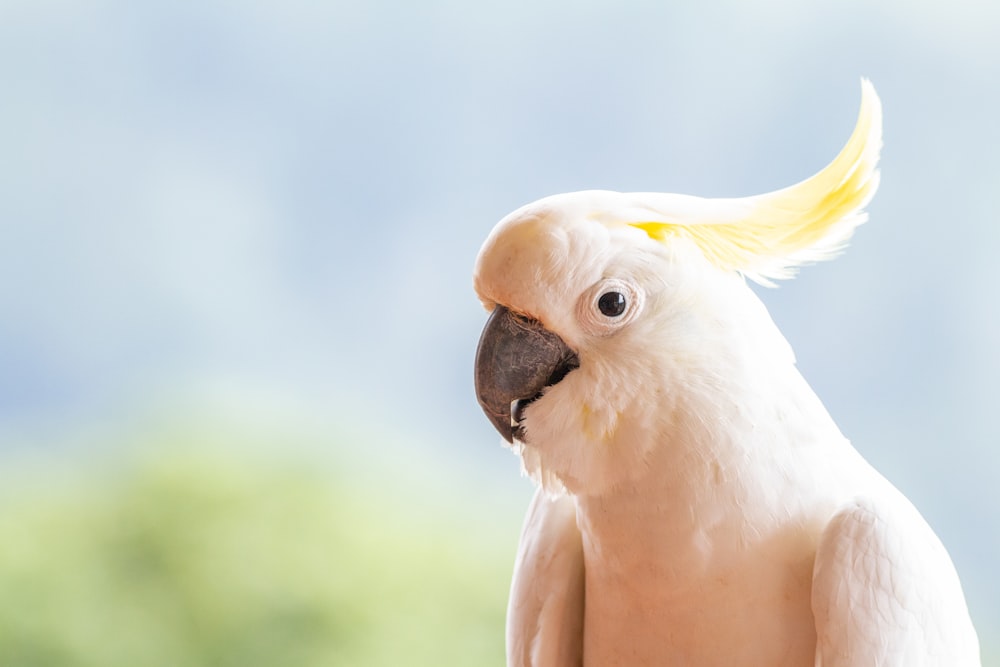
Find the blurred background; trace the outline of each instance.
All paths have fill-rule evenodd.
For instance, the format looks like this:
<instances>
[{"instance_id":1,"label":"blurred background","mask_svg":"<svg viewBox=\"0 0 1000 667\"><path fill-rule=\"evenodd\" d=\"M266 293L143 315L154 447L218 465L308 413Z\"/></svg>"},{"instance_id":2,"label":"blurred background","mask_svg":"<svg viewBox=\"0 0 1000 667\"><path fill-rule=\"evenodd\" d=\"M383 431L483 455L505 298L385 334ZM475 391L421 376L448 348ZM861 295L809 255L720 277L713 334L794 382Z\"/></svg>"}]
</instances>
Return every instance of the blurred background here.
<instances>
[{"instance_id":1,"label":"blurred background","mask_svg":"<svg viewBox=\"0 0 1000 667\"><path fill-rule=\"evenodd\" d=\"M926 516L956 560L989 665L1000 665L1000 429L996 418L1000 369L1000 219L1000 5L990 0L711 3L518 0L494 5L443 0L405 2L0 0L0 666L162 665L500 665L503 653L503 616L518 531L532 489L475 404L471 360L485 315L471 290L471 269L480 244L499 217L548 193L593 188L740 197L789 185L817 171L835 155L854 127L862 75L872 79L884 102L885 132L881 189L846 255L761 294L796 351L801 368L850 439Z\"/></svg>"}]
</instances>

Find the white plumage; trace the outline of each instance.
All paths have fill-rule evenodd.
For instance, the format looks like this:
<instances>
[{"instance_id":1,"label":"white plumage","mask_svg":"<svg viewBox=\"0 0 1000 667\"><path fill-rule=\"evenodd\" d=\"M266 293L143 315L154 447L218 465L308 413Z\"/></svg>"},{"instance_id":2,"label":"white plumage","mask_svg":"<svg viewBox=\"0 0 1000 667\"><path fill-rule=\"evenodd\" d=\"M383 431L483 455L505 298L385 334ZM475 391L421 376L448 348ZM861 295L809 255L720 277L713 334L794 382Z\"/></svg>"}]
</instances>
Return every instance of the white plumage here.
<instances>
[{"instance_id":1,"label":"white plumage","mask_svg":"<svg viewBox=\"0 0 1000 667\"><path fill-rule=\"evenodd\" d=\"M941 543L912 505L856 452L795 368L792 351L743 277L765 281L788 276L796 265L830 256L846 242L876 187L882 116L873 88L865 81L859 125L839 157L818 175L786 190L745 199L707 200L678 195L583 192L551 197L522 208L500 222L485 243L476 264L475 287L491 315L477 355L477 393L488 415L521 456L525 471L541 484L524 525L509 602L507 634L509 666L673 665L738 667L919 665L978 666L978 645L955 570Z\"/></svg>"}]
</instances>

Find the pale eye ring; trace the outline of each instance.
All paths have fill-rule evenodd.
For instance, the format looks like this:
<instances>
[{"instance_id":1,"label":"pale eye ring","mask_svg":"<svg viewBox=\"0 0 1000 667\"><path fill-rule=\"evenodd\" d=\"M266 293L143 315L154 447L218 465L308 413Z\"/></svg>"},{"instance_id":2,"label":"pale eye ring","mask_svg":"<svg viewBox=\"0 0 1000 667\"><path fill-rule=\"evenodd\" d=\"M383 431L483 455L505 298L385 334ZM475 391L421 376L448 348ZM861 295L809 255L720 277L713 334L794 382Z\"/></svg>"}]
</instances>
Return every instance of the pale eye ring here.
<instances>
[{"instance_id":1,"label":"pale eye ring","mask_svg":"<svg viewBox=\"0 0 1000 667\"><path fill-rule=\"evenodd\" d=\"M644 292L636 283L629 279L607 278L599 281L581 295L577 310L579 322L587 333L598 336L606 336L612 334L628 324L641 312L644 304Z\"/></svg>"}]
</instances>

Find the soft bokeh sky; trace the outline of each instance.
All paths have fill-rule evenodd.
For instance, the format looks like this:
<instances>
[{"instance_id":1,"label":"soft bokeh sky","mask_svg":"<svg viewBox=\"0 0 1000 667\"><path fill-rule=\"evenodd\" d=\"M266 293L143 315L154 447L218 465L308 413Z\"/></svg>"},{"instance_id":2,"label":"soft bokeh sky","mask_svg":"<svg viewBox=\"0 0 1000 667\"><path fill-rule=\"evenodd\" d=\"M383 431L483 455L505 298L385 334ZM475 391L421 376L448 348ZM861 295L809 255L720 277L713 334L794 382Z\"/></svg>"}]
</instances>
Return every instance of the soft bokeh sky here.
<instances>
[{"instance_id":1,"label":"soft bokeh sky","mask_svg":"<svg viewBox=\"0 0 1000 667\"><path fill-rule=\"evenodd\" d=\"M516 489L526 484L475 404L470 363L484 316L471 290L471 268L479 245L500 216L528 201L556 192L593 188L739 196L780 188L812 174L834 156L854 126L862 75L872 79L883 100L886 126L881 188L848 253L762 295L797 353L802 370L855 445L915 501L952 551L980 626L1000 627L1000 499L1000 429L996 422L1000 368L1000 275L995 267L1000 235L1000 5L991 0L806 3L782 0L752 3L514 1L492 5L444 0L389 2L0 0L0 449L47 447L83 430L112 430L144 413L216 409L278 412L403 434L434 467L499 479Z\"/></svg>"}]
</instances>

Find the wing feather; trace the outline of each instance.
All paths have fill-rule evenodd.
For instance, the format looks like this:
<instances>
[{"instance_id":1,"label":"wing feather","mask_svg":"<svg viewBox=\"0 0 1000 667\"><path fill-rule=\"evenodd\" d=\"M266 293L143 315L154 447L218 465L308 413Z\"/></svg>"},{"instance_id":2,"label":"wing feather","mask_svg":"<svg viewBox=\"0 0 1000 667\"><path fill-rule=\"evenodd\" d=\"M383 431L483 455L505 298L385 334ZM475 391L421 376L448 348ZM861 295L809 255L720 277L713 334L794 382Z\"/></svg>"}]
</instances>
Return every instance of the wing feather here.
<instances>
[{"instance_id":1,"label":"wing feather","mask_svg":"<svg viewBox=\"0 0 1000 667\"><path fill-rule=\"evenodd\" d=\"M581 535L577 526L575 503L570 496L549 497L543 489L538 489L531 504L523 528L516 561L507 614L507 663L509 667L578 667L582 666L584 590L584 566Z\"/></svg>"},{"instance_id":2,"label":"wing feather","mask_svg":"<svg viewBox=\"0 0 1000 667\"><path fill-rule=\"evenodd\" d=\"M814 568L812 604L817 630L816 667L907 666L971 667L980 665L978 642L954 566L940 541L916 510L902 497L877 503L867 498L857 499L834 515L821 537Z\"/></svg>"}]
</instances>

